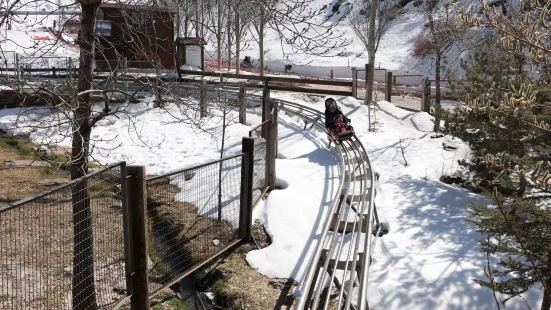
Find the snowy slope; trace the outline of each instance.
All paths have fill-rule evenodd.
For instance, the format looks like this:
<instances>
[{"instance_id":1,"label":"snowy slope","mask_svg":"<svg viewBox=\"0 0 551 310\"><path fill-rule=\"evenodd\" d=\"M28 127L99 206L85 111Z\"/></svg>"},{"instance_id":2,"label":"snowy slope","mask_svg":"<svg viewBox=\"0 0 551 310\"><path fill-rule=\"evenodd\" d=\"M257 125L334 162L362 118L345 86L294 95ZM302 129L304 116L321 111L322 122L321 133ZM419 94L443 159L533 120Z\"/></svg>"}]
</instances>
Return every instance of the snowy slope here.
<instances>
[{"instance_id":1,"label":"snowy slope","mask_svg":"<svg viewBox=\"0 0 551 310\"><path fill-rule=\"evenodd\" d=\"M278 33L272 29L266 29L265 48L265 57L266 65L272 70L280 72L284 70L284 64L293 64L292 72L299 74L306 74L312 76L327 77L331 68L336 78L350 78L350 67L356 67L363 68L367 61L367 53L363 45L350 27L350 21L345 17L332 31L334 40L328 43L343 42L349 43L345 47L333 49L330 55L313 56L293 50L291 46L282 41ZM411 56L411 50L414 37L423 29L426 17L425 18L411 2L404 9L405 13L396 19L381 41L376 56L376 67L384 68L398 72L414 74L433 74L434 70L432 63L422 63ZM13 24L14 31L8 31L8 45L0 44L0 48L6 51L13 51L30 53L29 47L34 47L33 37L34 33L25 36L21 31L36 32L38 26L47 26L51 27L56 16L39 15L22 18ZM338 0L311 0L310 6L313 10L321 12L312 22L327 25L341 19L348 6L360 0L345 0L336 14L331 11L333 5ZM256 34L249 32L243 40L241 58L250 55L255 63L258 59L259 49L256 39ZM215 60L217 50L214 35L210 35L207 39L208 43L205 54L208 59ZM66 48L56 49L47 52L59 56L68 56ZM458 64L456 56L453 52L449 55L450 65L455 69ZM470 6L474 0L463 0L456 3L465 7ZM320 27L308 30L307 35L312 36L318 31L324 31ZM37 9L28 4L18 9L32 10ZM285 27L301 29L301 25L285 25ZM4 40L4 29L0 29L0 41ZM223 47L223 57L226 58L227 49ZM75 51L69 51L70 56L74 56ZM71 10L79 9L72 5Z\"/></svg>"},{"instance_id":2,"label":"snowy slope","mask_svg":"<svg viewBox=\"0 0 551 310\"><path fill-rule=\"evenodd\" d=\"M294 51L290 46L281 41L281 38L277 32L271 29L266 29L265 48L265 62L270 69L279 72L284 71L284 64L293 64L292 72L326 77L330 74L328 68L333 69L336 77L343 78L349 78L350 67L364 68L367 61L367 51L350 26L349 18L344 18L332 31L337 39L330 42L345 42L350 43L344 47L332 49L331 55L314 56ZM403 15L397 17L381 41L376 55L375 68L382 68L403 73L434 75L434 69L432 63L424 63L410 56L414 37L423 30L427 18L411 2L405 6ZM362 2L357 0L347 0L342 3L339 12L333 14L331 9L336 0L312 0L310 7L323 13L316 17L314 21L327 25L341 18L346 9L348 3ZM241 54L242 59L245 55L251 56L254 61L258 59L259 48L255 41L256 35L246 37L245 41L251 42ZM216 56L216 46L214 38L210 38L206 56L214 60ZM450 64L454 68L458 67L457 55L452 51L449 56ZM461 0L456 3L464 7L471 7L477 1ZM313 29L306 33L311 36L316 30ZM297 28L301 30L300 24Z\"/></svg>"}]
</instances>

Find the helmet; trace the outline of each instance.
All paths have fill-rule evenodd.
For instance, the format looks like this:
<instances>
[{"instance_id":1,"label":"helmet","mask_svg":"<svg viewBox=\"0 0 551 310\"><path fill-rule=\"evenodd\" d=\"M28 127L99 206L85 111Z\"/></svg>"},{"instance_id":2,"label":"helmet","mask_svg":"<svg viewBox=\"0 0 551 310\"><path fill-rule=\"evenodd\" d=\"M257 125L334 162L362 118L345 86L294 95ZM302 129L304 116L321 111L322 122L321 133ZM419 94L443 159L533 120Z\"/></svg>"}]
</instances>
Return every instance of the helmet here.
<instances>
[{"instance_id":1,"label":"helmet","mask_svg":"<svg viewBox=\"0 0 551 310\"><path fill-rule=\"evenodd\" d=\"M326 108L333 112L337 109L337 105L336 101L332 98L327 98L325 102L325 104Z\"/></svg>"}]
</instances>

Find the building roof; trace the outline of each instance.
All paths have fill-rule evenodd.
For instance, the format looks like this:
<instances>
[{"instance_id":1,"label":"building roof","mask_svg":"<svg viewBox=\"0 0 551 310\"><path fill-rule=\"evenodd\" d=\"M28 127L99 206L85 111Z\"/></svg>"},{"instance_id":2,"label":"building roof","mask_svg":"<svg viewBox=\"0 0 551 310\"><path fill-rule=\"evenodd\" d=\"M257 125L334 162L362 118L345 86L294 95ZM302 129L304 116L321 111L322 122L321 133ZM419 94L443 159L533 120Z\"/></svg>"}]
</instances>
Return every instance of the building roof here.
<instances>
[{"instance_id":1,"label":"building roof","mask_svg":"<svg viewBox=\"0 0 551 310\"><path fill-rule=\"evenodd\" d=\"M206 45L207 42L202 38L200 37L179 37L178 36L177 41L179 44L192 45Z\"/></svg>"},{"instance_id":2,"label":"building roof","mask_svg":"<svg viewBox=\"0 0 551 310\"><path fill-rule=\"evenodd\" d=\"M166 7L152 5L146 4L127 4L115 3L103 2L100 4L100 8L111 8L115 9L134 10L144 10L156 12L165 12L174 14L177 12L176 11Z\"/></svg>"}]
</instances>

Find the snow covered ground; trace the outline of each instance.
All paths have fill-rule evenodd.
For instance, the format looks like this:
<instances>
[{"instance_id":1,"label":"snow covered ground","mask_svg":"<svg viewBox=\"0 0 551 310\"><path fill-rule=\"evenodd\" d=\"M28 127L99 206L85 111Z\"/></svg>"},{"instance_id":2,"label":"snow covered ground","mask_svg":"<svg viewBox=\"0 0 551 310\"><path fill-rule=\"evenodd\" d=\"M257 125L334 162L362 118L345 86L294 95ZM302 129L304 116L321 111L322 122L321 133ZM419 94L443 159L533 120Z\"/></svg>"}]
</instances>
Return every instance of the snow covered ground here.
<instances>
[{"instance_id":1,"label":"snow covered ground","mask_svg":"<svg viewBox=\"0 0 551 310\"><path fill-rule=\"evenodd\" d=\"M472 225L465 221L470 215L467 203L489 203L485 198L462 189L439 182L439 176L446 174L464 174L456 161L469 158L470 150L463 142L449 137L431 139L432 122L429 114L408 112L385 102L380 102L378 132L368 133L365 108L358 105L354 98L340 98L341 106L353 121L356 132L366 148L375 169L381 174L380 183L376 204L381 217L390 223L391 231L377 243L371 269L369 292L370 309L494 309L495 305L490 289L479 287L472 279L484 279L483 267L487 259L475 240L481 236ZM288 151L294 154L277 162L277 175L289 183L288 189L270 195L263 210L257 215L262 219L273 239L273 244L264 249L250 252L247 257L248 262L260 272L270 277L302 279L329 206L325 192L333 190L336 185L334 170L325 168L326 160L320 161L318 166L309 167L304 157L311 158L310 162L316 162L320 153L325 153L325 148L318 151L303 149L293 142ZM532 291L524 296L534 309L542 297L536 292ZM507 309L525 309L520 299L508 301ZM442 141L457 146L457 150L452 152L442 150ZM322 146L325 140L314 133L310 133ZM400 149L400 139L405 152L406 166ZM321 101L310 106L320 109L324 106ZM283 131L279 136L284 142L287 136ZM316 179L326 179L325 184L317 183ZM303 101L300 95L293 101ZM315 241L309 244L305 240Z\"/></svg>"},{"instance_id":2,"label":"snow covered ground","mask_svg":"<svg viewBox=\"0 0 551 310\"><path fill-rule=\"evenodd\" d=\"M371 309L491 309L495 307L491 291L474 283L473 279L484 279L483 267L487 259L475 240L481 236L466 220L470 215L466 203L488 203L484 197L437 181L442 174L464 173L456 161L469 158L470 150L464 143L451 137L431 138L432 121L428 114L408 112L383 101L379 102L377 132L368 132L367 111L352 97L337 98L342 109L352 120L352 124L367 150L375 170L380 173L379 189L376 202L380 217L390 223L391 231L377 243L371 267L369 299ZM254 216L264 224L273 241L269 247L247 254L247 260L251 266L269 277L302 279L331 202L334 197L339 178L336 154L326 148L327 138L317 130L303 131L301 119L285 115L282 111L280 116L279 139L279 157L276 164L278 182L286 188L272 192L266 202L256 209ZM197 130L174 117L182 116L177 108L170 109L172 116L153 107L150 102L127 106L130 117L110 117L98 123L91 134L100 148L94 149L94 158L102 163L111 163L124 160L129 164L146 165L148 174L160 174L176 169L218 159L220 148L220 119L213 119L203 125L203 130ZM239 153L241 149L241 137L247 135L249 128L261 122L259 112L250 110L247 126L231 121L228 129L225 155ZM324 97L311 95L272 93L274 97L290 100L322 110ZM52 134L53 141L61 145L70 146L70 141L57 133L68 129L61 127L50 132L35 130L30 137L43 143L46 134ZM14 131L12 122L18 109L0 110L0 129ZM537 292L530 292L524 296L534 309L542 297ZM36 110L33 115L42 121L50 121L45 110ZM507 309L523 309L519 299L509 301ZM443 142L456 145L457 151L445 151L442 146ZM404 148L405 163L400 145Z\"/></svg>"}]
</instances>

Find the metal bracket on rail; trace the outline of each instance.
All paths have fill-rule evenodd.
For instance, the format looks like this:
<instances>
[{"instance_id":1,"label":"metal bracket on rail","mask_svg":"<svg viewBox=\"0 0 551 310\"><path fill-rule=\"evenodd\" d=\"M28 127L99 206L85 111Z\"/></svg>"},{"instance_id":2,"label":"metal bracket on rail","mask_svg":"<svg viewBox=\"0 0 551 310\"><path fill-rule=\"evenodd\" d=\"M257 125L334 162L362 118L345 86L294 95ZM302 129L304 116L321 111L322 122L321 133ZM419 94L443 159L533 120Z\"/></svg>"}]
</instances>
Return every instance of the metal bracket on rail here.
<instances>
[{"instance_id":1,"label":"metal bracket on rail","mask_svg":"<svg viewBox=\"0 0 551 310\"><path fill-rule=\"evenodd\" d=\"M308 129L308 130L312 129L315 125L315 123L321 119L321 116L317 116L313 121L311 125ZM307 124L308 126L308 121L305 120L305 122L303 130L306 130Z\"/></svg>"}]
</instances>

